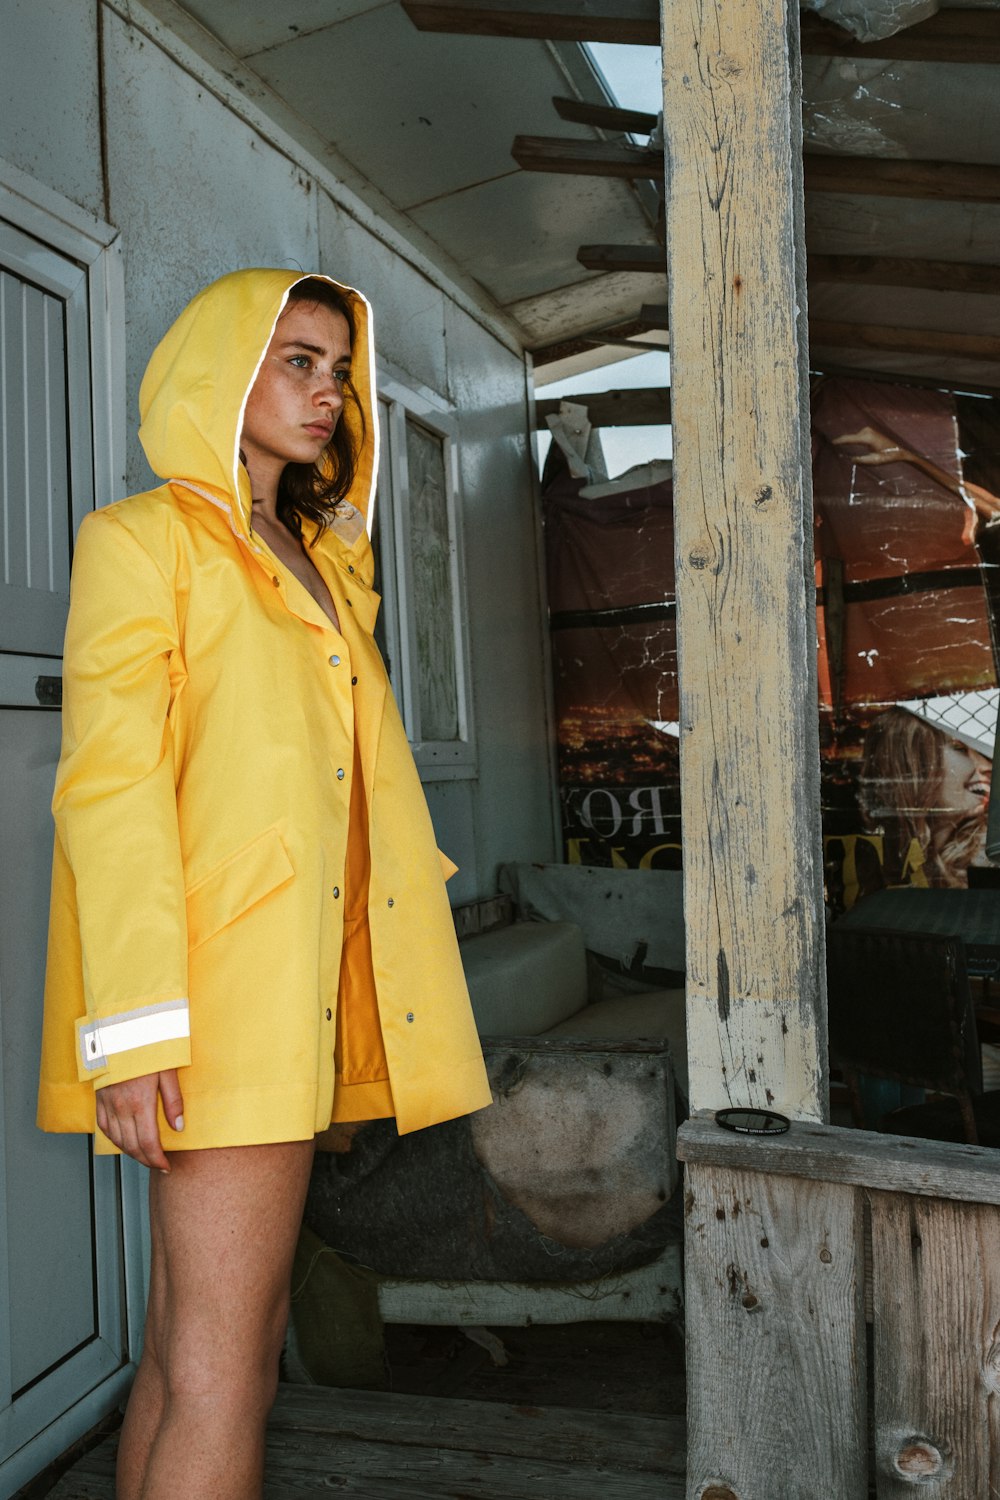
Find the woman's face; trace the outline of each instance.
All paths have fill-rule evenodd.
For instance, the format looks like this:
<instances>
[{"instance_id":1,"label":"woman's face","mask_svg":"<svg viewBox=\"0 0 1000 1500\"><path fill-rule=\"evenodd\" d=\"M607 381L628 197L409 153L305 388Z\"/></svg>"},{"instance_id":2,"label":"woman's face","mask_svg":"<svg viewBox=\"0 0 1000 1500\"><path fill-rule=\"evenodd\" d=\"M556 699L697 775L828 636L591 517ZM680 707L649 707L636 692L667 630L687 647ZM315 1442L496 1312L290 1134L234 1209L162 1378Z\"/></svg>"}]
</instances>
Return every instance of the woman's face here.
<instances>
[{"instance_id":1,"label":"woman's face","mask_svg":"<svg viewBox=\"0 0 1000 1500\"><path fill-rule=\"evenodd\" d=\"M345 385L349 376L351 351L349 326L343 315L323 304L301 301L288 304L279 319L246 404L240 444L250 473L284 467L288 462L315 464L330 439L343 409Z\"/></svg>"},{"instance_id":2,"label":"woman's face","mask_svg":"<svg viewBox=\"0 0 1000 1500\"><path fill-rule=\"evenodd\" d=\"M959 742L949 741L943 746L940 807L943 812L958 814L959 819L983 814L989 797L991 764L984 756L977 754Z\"/></svg>"}]
</instances>

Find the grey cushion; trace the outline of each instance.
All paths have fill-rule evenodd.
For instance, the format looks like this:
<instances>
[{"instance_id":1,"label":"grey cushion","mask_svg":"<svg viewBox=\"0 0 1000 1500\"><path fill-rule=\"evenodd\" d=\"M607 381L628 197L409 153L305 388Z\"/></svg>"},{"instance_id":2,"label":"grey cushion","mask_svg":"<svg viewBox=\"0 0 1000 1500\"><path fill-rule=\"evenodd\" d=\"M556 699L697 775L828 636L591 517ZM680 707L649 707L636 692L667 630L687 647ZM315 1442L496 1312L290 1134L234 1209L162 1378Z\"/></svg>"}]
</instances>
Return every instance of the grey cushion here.
<instances>
[{"instance_id":1,"label":"grey cushion","mask_svg":"<svg viewBox=\"0 0 1000 1500\"><path fill-rule=\"evenodd\" d=\"M566 1019L585 1005L587 996L586 957L581 930L571 922L520 922L501 929L463 940L460 949L476 1022L481 1036L537 1036Z\"/></svg>"}]
</instances>

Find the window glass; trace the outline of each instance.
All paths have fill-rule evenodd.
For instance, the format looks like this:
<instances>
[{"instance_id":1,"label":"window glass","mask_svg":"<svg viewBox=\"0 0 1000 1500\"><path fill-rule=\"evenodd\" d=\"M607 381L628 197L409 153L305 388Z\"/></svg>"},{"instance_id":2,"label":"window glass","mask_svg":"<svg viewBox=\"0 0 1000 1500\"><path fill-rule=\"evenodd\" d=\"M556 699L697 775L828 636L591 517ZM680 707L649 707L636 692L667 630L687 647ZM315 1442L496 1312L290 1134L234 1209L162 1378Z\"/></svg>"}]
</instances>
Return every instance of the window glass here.
<instances>
[{"instance_id":1,"label":"window glass","mask_svg":"<svg viewBox=\"0 0 1000 1500\"><path fill-rule=\"evenodd\" d=\"M417 656L417 687L421 739L433 741L452 741L459 737L454 588L445 459L445 439L407 418L406 439L409 498L409 534Z\"/></svg>"}]
</instances>

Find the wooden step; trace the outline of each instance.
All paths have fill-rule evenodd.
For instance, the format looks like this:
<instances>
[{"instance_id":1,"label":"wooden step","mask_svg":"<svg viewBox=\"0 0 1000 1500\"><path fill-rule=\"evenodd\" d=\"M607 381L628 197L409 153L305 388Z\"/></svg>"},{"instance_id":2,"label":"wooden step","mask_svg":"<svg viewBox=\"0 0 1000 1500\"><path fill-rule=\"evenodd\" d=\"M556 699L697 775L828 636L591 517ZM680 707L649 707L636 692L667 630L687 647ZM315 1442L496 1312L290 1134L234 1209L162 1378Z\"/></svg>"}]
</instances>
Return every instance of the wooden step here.
<instances>
[{"instance_id":1,"label":"wooden step","mask_svg":"<svg viewBox=\"0 0 1000 1500\"><path fill-rule=\"evenodd\" d=\"M310 1492L382 1500L520 1500L531 1494L568 1500L683 1500L685 1464L684 1418L656 1418L593 1411L286 1385L281 1386L268 1428L265 1500L292 1500ZM109 1439L82 1458L51 1492L51 1500L114 1500L115 1439Z\"/></svg>"}]
</instances>

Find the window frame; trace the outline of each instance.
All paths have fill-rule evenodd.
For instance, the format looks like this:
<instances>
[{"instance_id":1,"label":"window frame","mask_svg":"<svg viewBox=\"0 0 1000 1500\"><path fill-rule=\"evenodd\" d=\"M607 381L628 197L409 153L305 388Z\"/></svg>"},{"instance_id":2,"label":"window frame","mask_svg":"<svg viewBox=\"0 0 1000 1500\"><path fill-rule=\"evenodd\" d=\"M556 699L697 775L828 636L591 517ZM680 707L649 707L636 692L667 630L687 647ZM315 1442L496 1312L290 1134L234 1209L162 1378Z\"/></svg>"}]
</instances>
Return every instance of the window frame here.
<instances>
[{"instance_id":1,"label":"window frame","mask_svg":"<svg viewBox=\"0 0 1000 1500\"><path fill-rule=\"evenodd\" d=\"M383 439L376 504L379 511L379 554L385 633L390 661L390 677L416 763L423 780L473 779L477 774L462 518L458 426L454 407L427 387L414 382L381 357L377 363L377 394ZM423 739L420 720L415 589L409 539L411 504L406 437L408 420L441 439L444 469L455 659L455 683L458 732L454 740Z\"/></svg>"}]
</instances>

